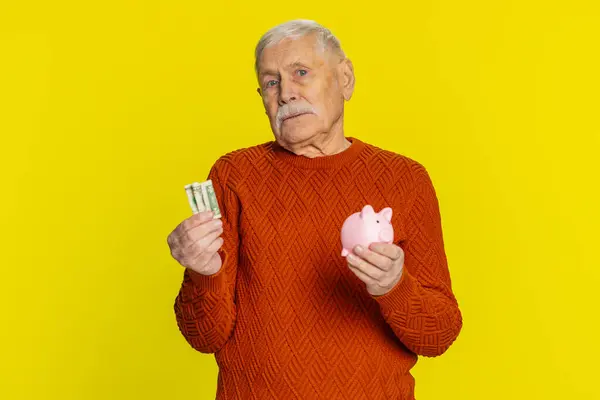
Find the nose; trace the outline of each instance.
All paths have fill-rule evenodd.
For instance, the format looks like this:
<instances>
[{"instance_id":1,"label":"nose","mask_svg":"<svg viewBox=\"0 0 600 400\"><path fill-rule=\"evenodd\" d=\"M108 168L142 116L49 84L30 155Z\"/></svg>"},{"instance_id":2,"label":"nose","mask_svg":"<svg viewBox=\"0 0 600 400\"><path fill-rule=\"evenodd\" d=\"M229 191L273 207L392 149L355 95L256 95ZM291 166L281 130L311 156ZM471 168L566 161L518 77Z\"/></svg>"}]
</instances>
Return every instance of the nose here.
<instances>
[{"instance_id":1,"label":"nose","mask_svg":"<svg viewBox=\"0 0 600 400\"><path fill-rule=\"evenodd\" d=\"M390 227L386 227L382 229L379 234L379 239L383 242L389 242L393 241L393 229Z\"/></svg>"},{"instance_id":2,"label":"nose","mask_svg":"<svg viewBox=\"0 0 600 400\"><path fill-rule=\"evenodd\" d=\"M288 81L282 78L280 84L279 99L278 101L280 106L284 105L297 100L298 96L295 85L290 81Z\"/></svg>"}]
</instances>

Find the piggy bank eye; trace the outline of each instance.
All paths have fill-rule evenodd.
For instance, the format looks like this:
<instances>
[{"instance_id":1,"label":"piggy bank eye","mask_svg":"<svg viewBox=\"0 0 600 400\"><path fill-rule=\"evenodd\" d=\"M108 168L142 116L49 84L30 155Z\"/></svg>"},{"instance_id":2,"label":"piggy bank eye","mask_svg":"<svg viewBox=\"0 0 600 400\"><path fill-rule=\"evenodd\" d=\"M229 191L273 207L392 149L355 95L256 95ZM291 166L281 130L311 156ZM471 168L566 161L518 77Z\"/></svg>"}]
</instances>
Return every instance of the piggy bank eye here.
<instances>
[{"instance_id":1,"label":"piggy bank eye","mask_svg":"<svg viewBox=\"0 0 600 400\"><path fill-rule=\"evenodd\" d=\"M375 221L378 223L379 223L379 220Z\"/></svg>"}]
</instances>

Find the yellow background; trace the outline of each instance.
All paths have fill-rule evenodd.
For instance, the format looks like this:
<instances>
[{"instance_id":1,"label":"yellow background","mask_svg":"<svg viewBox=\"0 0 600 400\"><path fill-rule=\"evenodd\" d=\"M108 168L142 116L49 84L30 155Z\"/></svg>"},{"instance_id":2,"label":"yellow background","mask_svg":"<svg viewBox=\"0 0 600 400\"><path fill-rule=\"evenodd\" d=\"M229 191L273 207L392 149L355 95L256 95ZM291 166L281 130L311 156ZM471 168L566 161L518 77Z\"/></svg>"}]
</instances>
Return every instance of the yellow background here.
<instances>
[{"instance_id":1,"label":"yellow background","mask_svg":"<svg viewBox=\"0 0 600 400\"><path fill-rule=\"evenodd\" d=\"M600 226L598 186L599 114L599 10L595 1L502 1L456 0L366 2L330 1L277 2L127 1L12 1L0 6L0 148L2 237L0 299L0 399L214 399L217 371L213 356L194 352L179 334L172 309L183 271L170 257L165 236L190 213L183 185L206 177L210 165L224 152L272 139L253 76L253 48L261 34L275 24L291 18L311 18L325 24L337 34L356 68L356 94L347 107L346 133L418 160L429 169L440 199L447 250L455 290L464 316L464 328L456 344L441 358L421 360L415 369L418 399L600 399L597 377L600 362L598 230Z\"/></svg>"}]
</instances>

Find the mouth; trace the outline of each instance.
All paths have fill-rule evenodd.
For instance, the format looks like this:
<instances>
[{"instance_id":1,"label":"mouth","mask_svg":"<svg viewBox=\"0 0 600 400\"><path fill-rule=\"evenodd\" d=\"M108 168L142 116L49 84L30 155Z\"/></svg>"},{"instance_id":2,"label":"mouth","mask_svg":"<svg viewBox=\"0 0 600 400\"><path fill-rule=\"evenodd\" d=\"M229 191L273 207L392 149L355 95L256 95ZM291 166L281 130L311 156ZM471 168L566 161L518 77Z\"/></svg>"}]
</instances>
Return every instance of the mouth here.
<instances>
[{"instance_id":1,"label":"mouth","mask_svg":"<svg viewBox=\"0 0 600 400\"><path fill-rule=\"evenodd\" d=\"M282 122L284 122L286 121L300 116L310 114L308 113L298 113L300 114L296 114L290 115L282 119Z\"/></svg>"}]
</instances>

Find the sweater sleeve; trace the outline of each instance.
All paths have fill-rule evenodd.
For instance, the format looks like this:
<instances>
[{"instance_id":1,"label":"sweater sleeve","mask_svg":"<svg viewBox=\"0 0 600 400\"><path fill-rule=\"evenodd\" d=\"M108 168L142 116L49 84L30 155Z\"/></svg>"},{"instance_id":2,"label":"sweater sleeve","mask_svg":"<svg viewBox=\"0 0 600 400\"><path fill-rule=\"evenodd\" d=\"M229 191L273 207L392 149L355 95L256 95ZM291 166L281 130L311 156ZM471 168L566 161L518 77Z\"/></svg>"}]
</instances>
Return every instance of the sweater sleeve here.
<instances>
[{"instance_id":1,"label":"sweater sleeve","mask_svg":"<svg viewBox=\"0 0 600 400\"><path fill-rule=\"evenodd\" d=\"M224 242L219 251L222 261L222 267L218 272L212 275L204 275L185 268L183 274L183 280L174 304L174 310L178 327L187 342L196 350L203 353L214 353L221 349L233 332L236 319L235 288L238 259L238 226L239 204L238 199L234 192L226 183L226 176L218 168L218 161L211 169L208 178L212 180L213 185L222 216Z\"/></svg>"},{"instance_id":2,"label":"sweater sleeve","mask_svg":"<svg viewBox=\"0 0 600 400\"><path fill-rule=\"evenodd\" d=\"M405 221L406 233L406 240L400 244L405 254L404 268L401 279L391 291L381 296L375 296L385 319L401 342L410 350L419 355L434 357L443 354L457 338L462 328L462 316L451 287L451 281L444 246L439 206L434 187L425 167L419 167L418 172L415 196Z\"/></svg>"}]
</instances>

